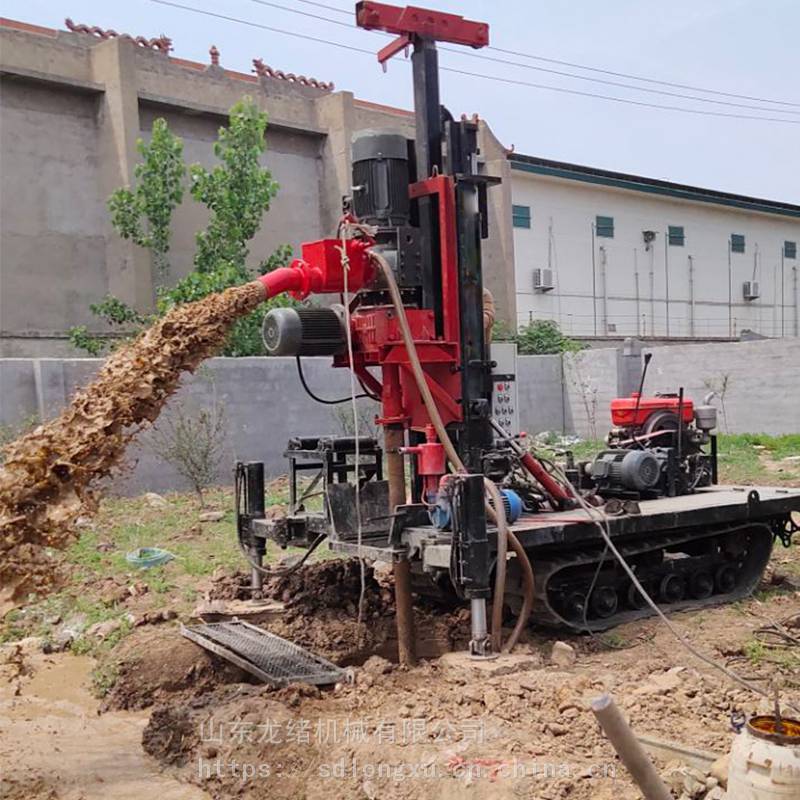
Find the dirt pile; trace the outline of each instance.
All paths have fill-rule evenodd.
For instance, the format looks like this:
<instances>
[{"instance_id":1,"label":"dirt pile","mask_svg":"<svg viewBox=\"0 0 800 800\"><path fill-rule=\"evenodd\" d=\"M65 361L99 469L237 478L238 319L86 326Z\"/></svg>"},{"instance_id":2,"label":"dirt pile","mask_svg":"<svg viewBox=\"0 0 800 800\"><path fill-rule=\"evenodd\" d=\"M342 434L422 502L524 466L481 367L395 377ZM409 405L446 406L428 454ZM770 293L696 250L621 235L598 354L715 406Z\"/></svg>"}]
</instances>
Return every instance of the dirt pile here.
<instances>
[{"instance_id":1,"label":"dirt pile","mask_svg":"<svg viewBox=\"0 0 800 800\"><path fill-rule=\"evenodd\" d=\"M174 309L131 343L120 348L109 357L93 382L76 394L70 405L56 418L40 426L7 446L5 463L0 477L0 614L19 601L30 591L45 590L53 584L53 566L44 555L44 547L63 548L74 538L73 524L78 516L94 510L96 503L92 489L118 465L130 441L143 424L154 421L170 396L177 390L182 372L195 370L200 363L220 349L233 322L253 309L265 298L260 284L252 282Z\"/></svg>"}]
</instances>

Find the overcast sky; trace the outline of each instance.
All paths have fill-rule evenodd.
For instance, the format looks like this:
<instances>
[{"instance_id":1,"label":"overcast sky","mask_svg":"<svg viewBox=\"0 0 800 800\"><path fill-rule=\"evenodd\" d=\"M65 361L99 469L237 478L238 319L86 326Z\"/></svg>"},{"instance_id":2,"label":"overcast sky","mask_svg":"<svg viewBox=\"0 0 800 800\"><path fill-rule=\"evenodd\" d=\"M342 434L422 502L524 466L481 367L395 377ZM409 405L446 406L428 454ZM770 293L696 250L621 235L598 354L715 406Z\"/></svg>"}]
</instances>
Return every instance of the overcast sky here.
<instances>
[{"instance_id":1,"label":"overcast sky","mask_svg":"<svg viewBox=\"0 0 800 800\"><path fill-rule=\"evenodd\" d=\"M440 65L523 81L712 112L784 118L800 123L800 0L577 0L551 1L416 0L420 3L490 23L491 43L497 47L603 69L761 99L783 101L783 105L640 82L490 51L477 51L488 56L581 75L759 108L744 108L637 91L551 74L534 69L484 61L450 52L440 54ZM749 195L800 203L800 125L683 113L629 105L444 72L442 76L442 100L454 114L479 112L505 145L514 145L517 152ZM372 56L140 0L93 2L89 0L3 0L4 16L61 29L65 18L139 35L168 34L174 41L173 55L206 62L212 42L220 49L222 66L249 73L254 56L274 67L330 81L364 99L411 108L410 69L397 60L384 75ZM253 0L174 0L180 4L376 51L386 42L385 37L277 9ZM340 12L354 7L344 0L318 0L330 10L295 0L274 0L275 4L349 23L351 18Z\"/></svg>"}]
</instances>

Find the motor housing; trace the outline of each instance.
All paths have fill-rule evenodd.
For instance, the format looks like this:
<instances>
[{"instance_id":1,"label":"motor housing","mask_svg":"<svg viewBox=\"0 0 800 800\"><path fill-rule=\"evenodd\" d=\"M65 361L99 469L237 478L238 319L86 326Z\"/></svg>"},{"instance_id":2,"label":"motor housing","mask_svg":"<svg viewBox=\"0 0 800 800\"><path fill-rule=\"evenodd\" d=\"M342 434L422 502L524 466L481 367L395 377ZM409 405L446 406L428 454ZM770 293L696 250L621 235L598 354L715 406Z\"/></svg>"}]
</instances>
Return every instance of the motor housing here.
<instances>
[{"instance_id":1,"label":"motor housing","mask_svg":"<svg viewBox=\"0 0 800 800\"><path fill-rule=\"evenodd\" d=\"M262 326L262 336L266 351L271 356L328 356L344 352L346 345L346 335L343 316L337 307L329 308L280 308L272 309L265 315Z\"/></svg>"}]
</instances>

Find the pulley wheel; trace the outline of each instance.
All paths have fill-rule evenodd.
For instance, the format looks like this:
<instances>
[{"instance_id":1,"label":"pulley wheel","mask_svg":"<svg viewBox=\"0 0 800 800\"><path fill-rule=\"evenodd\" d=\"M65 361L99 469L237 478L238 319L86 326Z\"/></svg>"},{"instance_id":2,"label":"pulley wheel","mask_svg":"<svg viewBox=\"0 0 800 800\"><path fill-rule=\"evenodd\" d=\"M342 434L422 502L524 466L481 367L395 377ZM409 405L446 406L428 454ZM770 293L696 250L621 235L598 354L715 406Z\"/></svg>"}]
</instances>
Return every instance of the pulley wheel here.
<instances>
[{"instance_id":1,"label":"pulley wheel","mask_svg":"<svg viewBox=\"0 0 800 800\"><path fill-rule=\"evenodd\" d=\"M579 620L583 619L586 603L586 599L584 594L578 591L574 591L567 595L564 605L565 609L565 615L568 619Z\"/></svg>"},{"instance_id":2,"label":"pulley wheel","mask_svg":"<svg viewBox=\"0 0 800 800\"><path fill-rule=\"evenodd\" d=\"M689 588L691 596L696 599L705 599L711 596L714 590L714 580L712 575L706 571L698 571L691 575L689 583Z\"/></svg>"},{"instance_id":3,"label":"pulley wheel","mask_svg":"<svg viewBox=\"0 0 800 800\"><path fill-rule=\"evenodd\" d=\"M670 603L674 603L679 601L684 597L686 585L682 576L675 574L665 575L660 584L660 595L663 601Z\"/></svg>"},{"instance_id":4,"label":"pulley wheel","mask_svg":"<svg viewBox=\"0 0 800 800\"><path fill-rule=\"evenodd\" d=\"M610 585L598 587L593 591L590 600L590 608L594 615L604 619L612 616L617 611L618 605L618 597L616 589Z\"/></svg>"},{"instance_id":5,"label":"pulley wheel","mask_svg":"<svg viewBox=\"0 0 800 800\"><path fill-rule=\"evenodd\" d=\"M636 586L632 582L628 588L626 597L628 605L633 609L640 610L646 607L647 603L644 597ZM648 586L642 584L646 591Z\"/></svg>"},{"instance_id":6,"label":"pulley wheel","mask_svg":"<svg viewBox=\"0 0 800 800\"><path fill-rule=\"evenodd\" d=\"M733 591L736 586L738 577L738 572L737 567L731 564L719 566L716 572L715 577L715 582L718 592L725 594Z\"/></svg>"}]
</instances>

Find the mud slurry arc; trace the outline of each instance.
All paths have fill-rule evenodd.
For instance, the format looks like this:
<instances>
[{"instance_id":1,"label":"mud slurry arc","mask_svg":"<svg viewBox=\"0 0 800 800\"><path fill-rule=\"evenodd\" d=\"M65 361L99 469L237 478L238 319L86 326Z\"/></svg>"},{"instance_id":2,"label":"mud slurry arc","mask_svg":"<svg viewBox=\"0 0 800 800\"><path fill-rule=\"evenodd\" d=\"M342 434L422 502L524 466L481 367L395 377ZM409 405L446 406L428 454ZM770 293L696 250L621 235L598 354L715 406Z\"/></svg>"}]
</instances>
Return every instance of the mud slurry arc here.
<instances>
[{"instance_id":1,"label":"mud slurry arc","mask_svg":"<svg viewBox=\"0 0 800 800\"><path fill-rule=\"evenodd\" d=\"M45 548L63 549L76 537L74 523L78 516L95 510L97 484L119 466L126 448L142 426L154 421L179 385L181 373L194 371L202 361L220 350L233 323L264 300L264 287L256 281L173 309L133 341L119 348L106 361L95 379L76 394L69 405L57 417L7 445L5 466L0 471L0 615L19 602L31 591L45 592L58 580L51 559L46 556Z\"/></svg>"}]
</instances>

